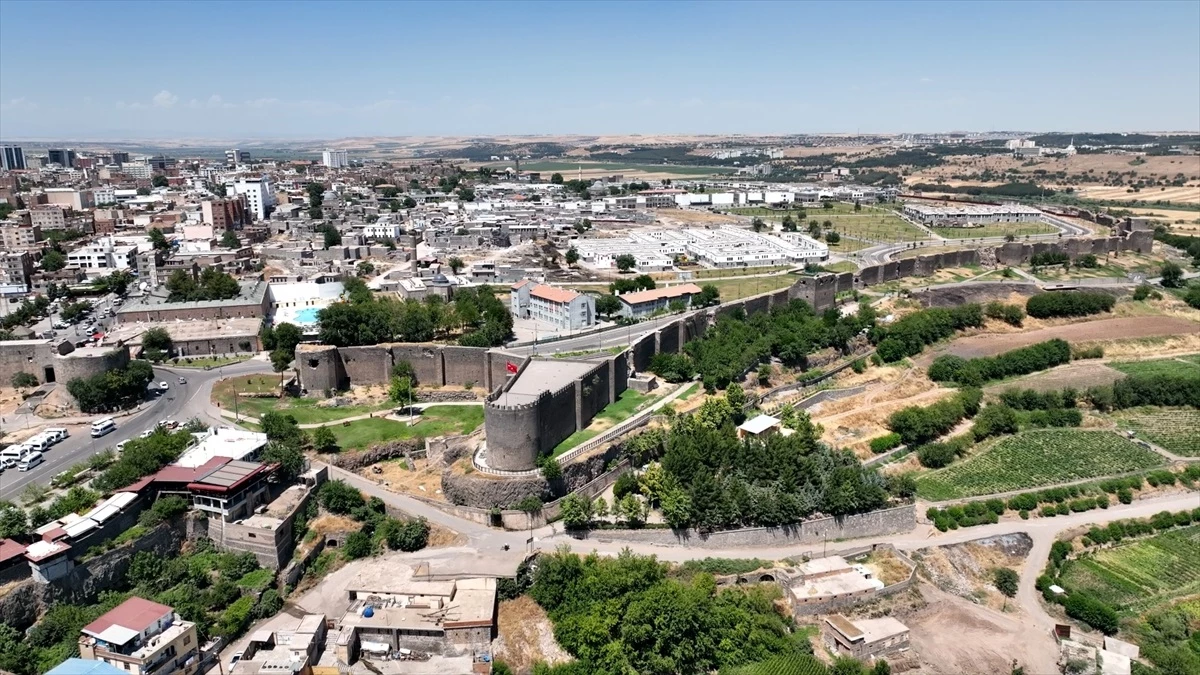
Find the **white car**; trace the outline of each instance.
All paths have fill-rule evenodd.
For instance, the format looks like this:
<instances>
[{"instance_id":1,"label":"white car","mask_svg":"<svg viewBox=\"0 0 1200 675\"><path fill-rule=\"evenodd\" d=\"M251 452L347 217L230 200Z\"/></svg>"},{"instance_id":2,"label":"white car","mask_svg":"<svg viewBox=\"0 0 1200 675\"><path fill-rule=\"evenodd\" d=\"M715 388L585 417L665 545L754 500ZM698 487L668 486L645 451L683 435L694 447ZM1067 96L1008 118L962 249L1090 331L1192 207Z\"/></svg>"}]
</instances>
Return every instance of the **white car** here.
<instances>
[{"instance_id":1,"label":"white car","mask_svg":"<svg viewBox=\"0 0 1200 675\"><path fill-rule=\"evenodd\" d=\"M160 389L165 390L169 389L169 383L165 381L161 381L159 384Z\"/></svg>"},{"instance_id":2,"label":"white car","mask_svg":"<svg viewBox=\"0 0 1200 675\"><path fill-rule=\"evenodd\" d=\"M229 662L229 670L232 670L235 665L240 661L243 656L244 652L240 651L232 655Z\"/></svg>"},{"instance_id":3,"label":"white car","mask_svg":"<svg viewBox=\"0 0 1200 675\"><path fill-rule=\"evenodd\" d=\"M187 380L183 377L181 376L179 377L178 378L178 384L182 385L186 384Z\"/></svg>"},{"instance_id":4,"label":"white car","mask_svg":"<svg viewBox=\"0 0 1200 675\"><path fill-rule=\"evenodd\" d=\"M116 443L115 448L116 452L118 453L122 452L124 448L129 442L129 439Z\"/></svg>"},{"instance_id":5,"label":"white car","mask_svg":"<svg viewBox=\"0 0 1200 675\"><path fill-rule=\"evenodd\" d=\"M139 438L144 439L150 437L154 433L155 429L148 429L139 434Z\"/></svg>"}]
</instances>

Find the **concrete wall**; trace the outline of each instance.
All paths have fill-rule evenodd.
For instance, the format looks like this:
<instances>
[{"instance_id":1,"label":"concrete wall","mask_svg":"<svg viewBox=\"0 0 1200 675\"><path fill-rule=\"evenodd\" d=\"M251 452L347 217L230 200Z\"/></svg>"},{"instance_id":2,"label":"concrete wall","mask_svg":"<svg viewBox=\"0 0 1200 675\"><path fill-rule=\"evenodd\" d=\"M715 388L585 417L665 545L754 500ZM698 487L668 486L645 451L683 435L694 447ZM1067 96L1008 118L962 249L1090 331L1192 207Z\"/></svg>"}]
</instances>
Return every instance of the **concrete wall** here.
<instances>
[{"instance_id":1,"label":"concrete wall","mask_svg":"<svg viewBox=\"0 0 1200 675\"><path fill-rule=\"evenodd\" d=\"M822 544L827 541L879 536L909 532L915 527L915 505L907 505L894 508L840 518L824 518L808 521L791 526L774 528L748 528L715 532L704 535L694 530L674 531L668 529L602 530L575 535L584 540L590 536L606 540L637 542L658 545L683 545L700 548L725 548L806 544Z\"/></svg>"}]
</instances>

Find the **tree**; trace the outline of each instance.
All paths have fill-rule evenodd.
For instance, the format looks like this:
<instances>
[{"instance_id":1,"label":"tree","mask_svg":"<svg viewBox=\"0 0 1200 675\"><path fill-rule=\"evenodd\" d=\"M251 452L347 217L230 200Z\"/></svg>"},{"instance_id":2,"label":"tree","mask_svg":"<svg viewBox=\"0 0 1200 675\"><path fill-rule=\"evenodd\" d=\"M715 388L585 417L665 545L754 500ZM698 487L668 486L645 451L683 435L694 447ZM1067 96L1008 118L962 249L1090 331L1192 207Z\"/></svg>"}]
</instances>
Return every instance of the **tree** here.
<instances>
[{"instance_id":1,"label":"tree","mask_svg":"<svg viewBox=\"0 0 1200 675\"><path fill-rule=\"evenodd\" d=\"M221 246L226 248L235 249L240 247L241 243L236 233L232 230L227 230L222 234L221 241Z\"/></svg>"},{"instance_id":2,"label":"tree","mask_svg":"<svg viewBox=\"0 0 1200 675\"><path fill-rule=\"evenodd\" d=\"M159 327L151 327L142 336L142 345L144 349L169 354L173 348L173 342L171 337L166 329Z\"/></svg>"},{"instance_id":3,"label":"tree","mask_svg":"<svg viewBox=\"0 0 1200 675\"><path fill-rule=\"evenodd\" d=\"M634 269L637 263L636 258L631 254L622 254L615 257L615 262L619 271L622 272L628 272Z\"/></svg>"},{"instance_id":4,"label":"tree","mask_svg":"<svg viewBox=\"0 0 1200 675\"><path fill-rule=\"evenodd\" d=\"M294 416L276 411L267 411L260 416L260 425L269 440L283 442L298 442L302 433Z\"/></svg>"},{"instance_id":5,"label":"tree","mask_svg":"<svg viewBox=\"0 0 1200 675\"><path fill-rule=\"evenodd\" d=\"M273 371L281 374L282 381L282 375L290 366L294 358L294 354L283 350L276 349L269 353Z\"/></svg>"},{"instance_id":6,"label":"tree","mask_svg":"<svg viewBox=\"0 0 1200 675\"><path fill-rule=\"evenodd\" d=\"M30 373L23 371L19 371L14 373L11 379L11 383L14 388L21 389L31 388L39 386L40 382L36 376ZM5 535L0 535L1 538Z\"/></svg>"},{"instance_id":7,"label":"tree","mask_svg":"<svg viewBox=\"0 0 1200 675\"><path fill-rule=\"evenodd\" d=\"M418 205L415 199L410 196L405 196L402 201L403 207L409 209L414 208Z\"/></svg>"},{"instance_id":8,"label":"tree","mask_svg":"<svg viewBox=\"0 0 1200 675\"><path fill-rule=\"evenodd\" d=\"M155 175L152 179L152 186L156 188L161 188L166 187L170 184L168 178L164 175Z\"/></svg>"},{"instance_id":9,"label":"tree","mask_svg":"<svg viewBox=\"0 0 1200 675\"><path fill-rule=\"evenodd\" d=\"M597 313L607 316L611 316L617 313L621 310L622 305L620 301L616 296L609 294L604 294L596 297L596 309Z\"/></svg>"},{"instance_id":10,"label":"tree","mask_svg":"<svg viewBox=\"0 0 1200 675\"><path fill-rule=\"evenodd\" d=\"M580 256L576 248L572 245L567 251L565 255L565 259L568 265L573 266L578 262Z\"/></svg>"},{"instance_id":11,"label":"tree","mask_svg":"<svg viewBox=\"0 0 1200 675\"><path fill-rule=\"evenodd\" d=\"M550 182L553 184L562 185L564 181L563 176L561 173L556 172L551 175Z\"/></svg>"},{"instance_id":12,"label":"tree","mask_svg":"<svg viewBox=\"0 0 1200 675\"><path fill-rule=\"evenodd\" d=\"M832 202L830 201L824 201L822 205L822 208L826 210L832 210L834 206Z\"/></svg>"},{"instance_id":13,"label":"tree","mask_svg":"<svg viewBox=\"0 0 1200 675\"><path fill-rule=\"evenodd\" d=\"M269 442L260 459L264 463L271 463L280 465L275 474L283 481L290 482L305 470L306 461L299 444L299 439L282 442Z\"/></svg>"},{"instance_id":14,"label":"tree","mask_svg":"<svg viewBox=\"0 0 1200 675\"><path fill-rule=\"evenodd\" d=\"M474 201L476 197L475 192L473 189L465 187L460 187L458 190L459 199L466 202L470 202Z\"/></svg>"},{"instance_id":15,"label":"tree","mask_svg":"<svg viewBox=\"0 0 1200 675\"><path fill-rule=\"evenodd\" d=\"M314 430L312 439L313 441L314 450L319 453L331 453L338 452L340 448L336 437L332 431L327 427L322 426Z\"/></svg>"},{"instance_id":16,"label":"tree","mask_svg":"<svg viewBox=\"0 0 1200 675\"><path fill-rule=\"evenodd\" d=\"M644 502L636 495L629 494L620 500L615 512L619 512L619 517L631 526L636 527L644 524L648 509L648 505Z\"/></svg>"},{"instance_id":17,"label":"tree","mask_svg":"<svg viewBox=\"0 0 1200 675\"><path fill-rule=\"evenodd\" d=\"M340 233L336 227L332 225L327 225L323 231L323 244L325 249L342 244L342 238Z\"/></svg>"},{"instance_id":18,"label":"tree","mask_svg":"<svg viewBox=\"0 0 1200 675\"><path fill-rule=\"evenodd\" d=\"M161 252L168 252L170 249L170 245L161 229L157 228L151 228L149 232L149 239L154 249Z\"/></svg>"},{"instance_id":19,"label":"tree","mask_svg":"<svg viewBox=\"0 0 1200 675\"><path fill-rule=\"evenodd\" d=\"M747 402L747 398L742 386L738 383L734 382L729 384L725 392L725 398L733 412L733 417L734 421L740 423L745 417L743 410Z\"/></svg>"},{"instance_id":20,"label":"tree","mask_svg":"<svg viewBox=\"0 0 1200 675\"><path fill-rule=\"evenodd\" d=\"M821 229L820 224L815 220L811 220L808 226L808 232L811 237L818 239L821 237Z\"/></svg>"},{"instance_id":21,"label":"tree","mask_svg":"<svg viewBox=\"0 0 1200 675\"><path fill-rule=\"evenodd\" d=\"M450 267L453 274L457 275L465 266L465 264L462 259L452 255L446 263Z\"/></svg>"},{"instance_id":22,"label":"tree","mask_svg":"<svg viewBox=\"0 0 1200 675\"><path fill-rule=\"evenodd\" d=\"M569 529L583 529L587 527L593 517L593 507L591 501L575 493L571 493L563 499L561 506L561 517L565 527Z\"/></svg>"},{"instance_id":23,"label":"tree","mask_svg":"<svg viewBox=\"0 0 1200 675\"><path fill-rule=\"evenodd\" d=\"M1183 286L1183 270L1178 264L1170 261L1163 264L1160 274L1162 286L1168 288L1179 288Z\"/></svg>"},{"instance_id":24,"label":"tree","mask_svg":"<svg viewBox=\"0 0 1200 675\"><path fill-rule=\"evenodd\" d=\"M840 236L836 231L831 231L826 233L825 238L828 243L832 244L836 244L840 242Z\"/></svg>"},{"instance_id":25,"label":"tree","mask_svg":"<svg viewBox=\"0 0 1200 675\"><path fill-rule=\"evenodd\" d=\"M1018 589L1019 581L1019 576L1017 572L1009 568L999 567L993 571L993 584L1002 594L1008 598L1015 597Z\"/></svg>"},{"instance_id":26,"label":"tree","mask_svg":"<svg viewBox=\"0 0 1200 675\"><path fill-rule=\"evenodd\" d=\"M64 254L56 250L49 250L42 258L42 268L47 272L55 272L64 268L67 263L67 259Z\"/></svg>"},{"instance_id":27,"label":"tree","mask_svg":"<svg viewBox=\"0 0 1200 675\"><path fill-rule=\"evenodd\" d=\"M366 505L366 501L358 489L339 479L327 480L320 488L318 495L321 506L331 513L340 514L349 514L355 509Z\"/></svg>"},{"instance_id":28,"label":"tree","mask_svg":"<svg viewBox=\"0 0 1200 675\"><path fill-rule=\"evenodd\" d=\"M413 381L408 377L393 376L391 380L389 388L389 399L398 403L406 403L417 400L414 390Z\"/></svg>"},{"instance_id":29,"label":"tree","mask_svg":"<svg viewBox=\"0 0 1200 675\"><path fill-rule=\"evenodd\" d=\"M4 502L0 504L0 539L5 538L23 537L29 531L29 526L28 519L24 510L8 502Z\"/></svg>"},{"instance_id":30,"label":"tree","mask_svg":"<svg viewBox=\"0 0 1200 675\"><path fill-rule=\"evenodd\" d=\"M562 478L563 475L561 466L555 458L547 456L539 460L540 467L543 478L548 481L553 481Z\"/></svg>"},{"instance_id":31,"label":"tree","mask_svg":"<svg viewBox=\"0 0 1200 675\"><path fill-rule=\"evenodd\" d=\"M136 190L136 194L139 196L147 196L151 194L150 188L144 187L138 187Z\"/></svg>"},{"instance_id":32,"label":"tree","mask_svg":"<svg viewBox=\"0 0 1200 675\"><path fill-rule=\"evenodd\" d=\"M692 305L703 307L714 305L719 303L720 292L716 285L710 284L706 284L701 289L701 293L694 297L692 301Z\"/></svg>"},{"instance_id":33,"label":"tree","mask_svg":"<svg viewBox=\"0 0 1200 675\"><path fill-rule=\"evenodd\" d=\"M359 277L368 277L375 273L375 266L368 261L361 261L356 267L356 272Z\"/></svg>"},{"instance_id":34,"label":"tree","mask_svg":"<svg viewBox=\"0 0 1200 675\"><path fill-rule=\"evenodd\" d=\"M349 560L359 559L371 555L372 549L370 536L365 532L361 530L350 533L347 537L343 549L344 557Z\"/></svg>"},{"instance_id":35,"label":"tree","mask_svg":"<svg viewBox=\"0 0 1200 675\"><path fill-rule=\"evenodd\" d=\"M751 226L754 232L761 232L765 228L765 224L763 220L759 218L755 217L751 222Z\"/></svg>"}]
</instances>

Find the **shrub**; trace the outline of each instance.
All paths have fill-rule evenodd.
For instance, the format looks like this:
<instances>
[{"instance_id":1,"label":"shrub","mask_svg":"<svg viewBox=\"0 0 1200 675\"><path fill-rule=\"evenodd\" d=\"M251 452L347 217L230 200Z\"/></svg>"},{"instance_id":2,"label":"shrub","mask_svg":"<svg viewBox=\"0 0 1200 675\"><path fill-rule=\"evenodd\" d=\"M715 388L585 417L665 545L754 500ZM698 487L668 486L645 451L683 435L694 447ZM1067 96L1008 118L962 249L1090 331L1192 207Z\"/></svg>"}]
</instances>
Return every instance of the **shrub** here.
<instances>
[{"instance_id":1,"label":"shrub","mask_svg":"<svg viewBox=\"0 0 1200 675\"><path fill-rule=\"evenodd\" d=\"M343 549L343 553L346 559L353 560L365 557L371 555L371 537L365 532L360 530L350 533L347 537Z\"/></svg>"},{"instance_id":2,"label":"shrub","mask_svg":"<svg viewBox=\"0 0 1200 675\"><path fill-rule=\"evenodd\" d=\"M1118 501L1122 504L1130 504L1133 500L1133 495L1130 489L1126 488L1120 488L1117 492Z\"/></svg>"},{"instance_id":3,"label":"shrub","mask_svg":"<svg viewBox=\"0 0 1200 675\"><path fill-rule=\"evenodd\" d=\"M1020 306L1002 303L998 301L994 301L987 304L984 309L985 317L996 319L1017 327L1021 327L1025 316L1025 312Z\"/></svg>"},{"instance_id":4,"label":"shrub","mask_svg":"<svg viewBox=\"0 0 1200 675\"><path fill-rule=\"evenodd\" d=\"M326 481L321 487L318 495L321 506L332 513L339 514L349 514L357 508L365 506L366 501L360 491L342 480L334 480Z\"/></svg>"},{"instance_id":5,"label":"shrub","mask_svg":"<svg viewBox=\"0 0 1200 675\"><path fill-rule=\"evenodd\" d=\"M1064 604L1068 616L1075 619L1082 621L1091 627L1108 635L1115 634L1119 627L1118 616L1115 610L1102 602L1084 593L1076 592L1069 595Z\"/></svg>"},{"instance_id":6,"label":"shrub","mask_svg":"<svg viewBox=\"0 0 1200 675\"><path fill-rule=\"evenodd\" d=\"M992 380L1039 371L1069 362L1071 357L1071 345L1060 339L1054 339L1013 350L991 357L984 357L967 360L952 356L943 356L935 360L928 370L929 377L938 382L950 381L969 386L977 386Z\"/></svg>"},{"instance_id":7,"label":"shrub","mask_svg":"<svg viewBox=\"0 0 1200 675\"><path fill-rule=\"evenodd\" d=\"M920 447L917 451L918 459L922 466L935 469L949 465L955 458L957 453L952 445L944 443L931 443Z\"/></svg>"},{"instance_id":8,"label":"shrub","mask_svg":"<svg viewBox=\"0 0 1200 675\"><path fill-rule=\"evenodd\" d=\"M902 444L902 440L899 434L895 433L889 433L887 435L870 440L870 449L876 454L881 454L897 447Z\"/></svg>"},{"instance_id":9,"label":"shrub","mask_svg":"<svg viewBox=\"0 0 1200 675\"><path fill-rule=\"evenodd\" d=\"M1029 316L1041 318L1085 316L1110 311L1115 303L1115 297L1104 292L1074 291L1056 291L1043 293L1030 297L1026 304L1026 310Z\"/></svg>"}]
</instances>

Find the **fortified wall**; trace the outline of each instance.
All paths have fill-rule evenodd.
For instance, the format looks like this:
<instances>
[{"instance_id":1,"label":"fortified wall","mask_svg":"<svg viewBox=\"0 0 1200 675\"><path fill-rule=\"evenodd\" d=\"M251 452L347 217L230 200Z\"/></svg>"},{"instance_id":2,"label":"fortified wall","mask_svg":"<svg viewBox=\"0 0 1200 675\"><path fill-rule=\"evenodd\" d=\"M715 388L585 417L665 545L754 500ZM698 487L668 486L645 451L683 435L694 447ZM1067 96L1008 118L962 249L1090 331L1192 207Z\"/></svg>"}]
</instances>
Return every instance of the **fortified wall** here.
<instances>
[{"instance_id":1,"label":"fortified wall","mask_svg":"<svg viewBox=\"0 0 1200 675\"><path fill-rule=\"evenodd\" d=\"M527 358L492 349L425 343L387 343L376 345L340 348L324 345L299 344L297 348L297 365L302 389L310 396L326 396L331 392L344 390L350 386L388 385L393 368L397 363L408 362L413 367L418 385L435 387L449 385L481 387L490 392L507 380L507 363L520 364Z\"/></svg>"},{"instance_id":2,"label":"fortified wall","mask_svg":"<svg viewBox=\"0 0 1200 675\"><path fill-rule=\"evenodd\" d=\"M111 370L122 369L128 365L130 358L128 347L121 343L112 346L77 348L68 341L37 340L0 341L0 381L9 382L16 373L23 372L34 375L41 383L53 382L66 383L73 379L91 377Z\"/></svg>"}]
</instances>

